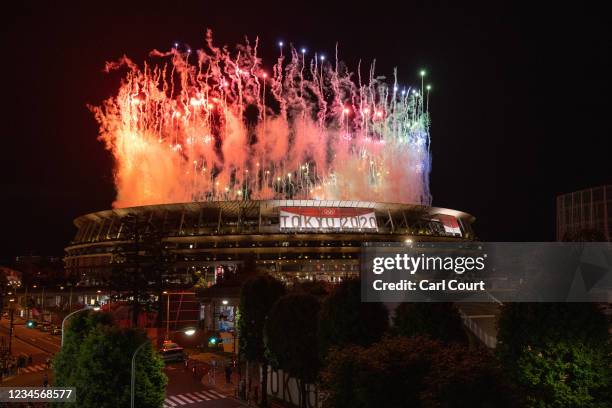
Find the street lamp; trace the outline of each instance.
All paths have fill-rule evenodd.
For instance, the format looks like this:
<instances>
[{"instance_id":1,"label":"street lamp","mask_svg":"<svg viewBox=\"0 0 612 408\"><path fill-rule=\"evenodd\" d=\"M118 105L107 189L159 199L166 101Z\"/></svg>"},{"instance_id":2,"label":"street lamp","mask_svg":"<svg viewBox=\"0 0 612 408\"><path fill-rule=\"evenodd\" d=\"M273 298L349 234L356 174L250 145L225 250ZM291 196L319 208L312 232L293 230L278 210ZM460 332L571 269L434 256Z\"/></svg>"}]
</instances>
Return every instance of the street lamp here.
<instances>
[{"instance_id":1,"label":"street lamp","mask_svg":"<svg viewBox=\"0 0 612 408\"><path fill-rule=\"evenodd\" d=\"M151 343L147 340L137 347L133 354L131 364L131 403L130 408L134 408L135 404L135 377L136 361L136 357L138 353L146 344ZM184 335L191 336L196 332L196 328L187 328L183 330Z\"/></svg>"},{"instance_id":2,"label":"street lamp","mask_svg":"<svg viewBox=\"0 0 612 408\"><path fill-rule=\"evenodd\" d=\"M169 324L170 304L170 293L169 295L168 291L163 291L162 293L166 295L167 297L166 318L166 328L165 339L168 340L169 340Z\"/></svg>"},{"instance_id":3,"label":"street lamp","mask_svg":"<svg viewBox=\"0 0 612 408\"><path fill-rule=\"evenodd\" d=\"M11 297L10 299L9 297L10 316L9 337L8 353L11 355L12 347L13 328L14 316L14 309L13 305L15 301L15 299Z\"/></svg>"},{"instance_id":4,"label":"street lamp","mask_svg":"<svg viewBox=\"0 0 612 408\"><path fill-rule=\"evenodd\" d=\"M65 323L67 319L76 314L85 311L90 310L90 308L86 307L84 307L84 308L76 310L77 311L72 312L65 316L66 317L62 320L61 331L62 334L61 339L61 346L59 347L63 347L64 339L64 331ZM91 308L92 310L97 312L101 309L100 304L96 301L92 307Z\"/></svg>"}]
</instances>

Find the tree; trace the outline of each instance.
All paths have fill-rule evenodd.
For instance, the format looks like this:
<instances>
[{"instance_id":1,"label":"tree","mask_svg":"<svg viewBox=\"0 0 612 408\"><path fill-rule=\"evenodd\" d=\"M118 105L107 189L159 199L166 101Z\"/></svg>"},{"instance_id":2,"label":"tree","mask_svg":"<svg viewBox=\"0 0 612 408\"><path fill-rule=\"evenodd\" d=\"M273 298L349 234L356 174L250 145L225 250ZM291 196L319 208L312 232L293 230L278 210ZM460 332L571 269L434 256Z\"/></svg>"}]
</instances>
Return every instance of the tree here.
<instances>
[{"instance_id":1,"label":"tree","mask_svg":"<svg viewBox=\"0 0 612 408\"><path fill-rule=\"evenodd\" d=\"M55 384L58 386L70 386L73 382L73 376L75 372L75 359L79 354L81 346L88 335L95 329L100 326L109 326L113 325L113 318L111 314L100 312L85 311L74 315L69 319L64 330L64 343L59 353L55 355L53 364Z\"/></svg>"},{"instance_id":2,"label":"tree","mask_svg":"<svg viewBox=\"0 0 612 408\"><path fill-rule=\"evenodd\" d=\"M282 282L268 275L261 275L245 281L241 291L240 306L240 318L238 321L238 325L240 340L240 351L248 361L260 364L262 373L261 382L262 394L261 392L262 405L267 407L267 370L269 363L265 352L264 335L264 328L270 312L274 303L285 293L285 287Z\"/></svg>"},{"instance_id":3,"label":"tree","mask_svg":"<svg viewBox=\"0 0 612 408\"><path fill-rule=\"evenodd\" d=\"M359 408L382 407L389 408L412 407L510 407L518 405L511 398L514 393L508 392L508 388L500 370L492 357L484 351L474 352L459 344L448 345L427 337L388 337L369 347L351 345L336 349L328 356L328 364L321 374L323 390L329 395L323 406L337 408Z\"/></svg>"},{"instance_id":4,"label":"tree","mask_svg":"<svg viewBox=\"0 0 612 408\"><path fill-rule=\"evenodd\" d=\"M163 404L165 393L166 378L163 372L163 363L144 333L135 329L120 329L109 322L108 315L97 313L91 313L87 316L74 316L75 321L67 329L64 346L54 360L54 372L57 386L73 386L77 388L77 403L79 407L110 407L130 406L131 362L132 356L137 347L144 343L144 347L140 350L136 359L136 375L135 402L137 407L148 408L158 407Z\"/></svg>"},{"instance_id":5,"label":"tree","mask_svg":"<svg viewBox=\"0 0 612 408\"><path fill-rule=\"evenodd\" d=\"M422 407L500 407L520 407L524 405L521 394L505 375L499 363L489 351L484 348L472 350L461 344L457 343L450 344L438 343L438 350L433 354L432 362L427 375L424 380L425 385L419 396Z\"/></svg>"},{"instance_id":6,"label":"tree","mask_svg":"<svg viewBox=\"0 0 612 408\"><path fill-rule=\"evenodd\" d=\"M122 329L110 326L97 328L88 335L82 345L76 361L76 371L74 377L74 385L79 391L77 395L77 402L79 407L112 407L129 406L130 402L131 366L132 355L139 345L146 342L145 346L139 351L136 361L135 405L144 408L157 408L162 405L165 397L166 378L163 372L163 363L160 358L143 332L132 329Z\"/></svg>"},{"instance_id":7,"label":"tree","mask_svg":"<svg viewBox=\"0 0 612 408\"><path fill-rule=\"evenodd\" d=\"M596 407L610 406L612 385L611 351L607 320L593 303L511 303L503 306L498 325L498 341L497 354L514 380L525 389L530 406L547 407Z\"/></svg>"},{"instance_id":8,"label":"tree","mask_svg":"<svg viewBox=\"0 0 612 408\"><path fill-rule=\"evenodd\" d=\"M427 335L434 339L446 342L466 342L467 338L460 315L456 307L451 303L402 303L395 310L395 314L393 320L395 333L402 336Z\"/></svg>"},{"instance_id":9,"label":"tree","mask_svg":"<svg viewBox=\"0 0 612 408\"><path fill-rule=\"evenodd\" d=\"M163 308L162 296L163 288L163 275L166 270L165 263L165 253L162 243L163 234L152 221L140 214L128 214L122 219L123 227L123 237L130 242L115 249L113 256L113 266L107 282L112 290L118 293L119 298L130 301L131 307L132 326L137 328L141 310L145 308L157 311L157 326L161 327L161 315ZM157 302L153 303L156 297Z\"/></svg>"},{"instance_id":10,"label":"tree","mask_svg":"<svg viewBox=\"0 0 612 408\"><path fill-rule=\"evenodd\" d=\"M300 387L300 406L307 407L307 385L316 382L320 364L318 341L318 317L320 306L316 297L306 294L289 294L279 299L272 308L265 328L266 344L273 367L280 368L286 373L297 379Z\"/></svg>"},{"instance_id":11,"label":"tree","mask_svg":"<svg viewBox=\"0 0 612 408\"><path fill-rule=\"evenodd\" d=\"M330 347L337 345L354 344L366 346L378 341L388 328L388 309L381 303L361 302L361 286L360 281L351 279L343 282L336 286L328 297L324 300L321 308L320 325L319 329L321 350L324 355Z\"/></svg>"}]
</instances>

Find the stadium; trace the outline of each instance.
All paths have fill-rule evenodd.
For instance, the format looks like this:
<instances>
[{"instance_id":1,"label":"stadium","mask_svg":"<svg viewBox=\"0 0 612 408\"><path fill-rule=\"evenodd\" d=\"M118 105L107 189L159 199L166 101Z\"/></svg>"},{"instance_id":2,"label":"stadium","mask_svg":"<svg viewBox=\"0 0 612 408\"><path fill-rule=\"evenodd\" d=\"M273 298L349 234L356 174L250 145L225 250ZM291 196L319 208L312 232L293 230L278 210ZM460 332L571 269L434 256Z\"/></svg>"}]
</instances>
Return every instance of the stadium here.
<instances>
[{"instance_id":1,"label":"stadium","mask_svg":"<svg viewBox=\"0 0 612 408\"><path fill-rule=\"evenodd\" d=\"M116 69L129 68L117 94L92 109L100 128L99 137L114 157L115 209L87 214L76 219L77 234L66 250L65 271L81 287L104 287L122 281L121 275L110 276L123 265L123 276L130 276L129 258L155 253L164 280L155 287L158 301L162 285L168 295L166 322L173 316L173 325L196 322L210 330L232 329L241 284L250 274L269 273L287 284L319 281L330 285L359 274L360 246L365 242L450 241L474 239L471 214L432 206L428 178L431 170L429 99L430 86L425 84L426 70L419 71L421 86L399 88L396 73L393 84L376 75L372 63L369 78L357 82L346 66L314 58L317 69L305 74L306 58L292 47L287 60L277 59L272 76L249 46L233 58L230 51L212 54L203 49L211 74L195 81L192 72L200 69L178 45L170 52L172 73L156 62L144 71L126 59L112 66ZM181 318L186 293L190 294L189 318ZM231 73L215 69L231 59ZM143 249L141 237L158 244ZM175 88L175 76L182 79Z\"/></svg>"},{"instance_id":2,"label":"stadium","mask_svg":"<svg viewBox=\"0 0 612 408\"><path fill-rule=\"evenodd\" d=\"M331 284L359 274L360 247L363 242L450 241L474 239L472 215L455 210L419 205L356 201L298 200L243 200L166 204L114 209L87 214L74 219L77 230L74 240L66 248L65 264L67 274L75 279L81 287L103 286L124 246L131 244L126 232L126 219L136 216L147 221L147 227L161 232L161 243L165 256L165 289L197 294L198 308L190 308L192 317L177 320L198 320L210 330L231 329L241 283L245 277L257 273L269 273L290 285L296 282L319 281ZM181 313L174 300L171 315Z\"/></svg>"}]
</instances>

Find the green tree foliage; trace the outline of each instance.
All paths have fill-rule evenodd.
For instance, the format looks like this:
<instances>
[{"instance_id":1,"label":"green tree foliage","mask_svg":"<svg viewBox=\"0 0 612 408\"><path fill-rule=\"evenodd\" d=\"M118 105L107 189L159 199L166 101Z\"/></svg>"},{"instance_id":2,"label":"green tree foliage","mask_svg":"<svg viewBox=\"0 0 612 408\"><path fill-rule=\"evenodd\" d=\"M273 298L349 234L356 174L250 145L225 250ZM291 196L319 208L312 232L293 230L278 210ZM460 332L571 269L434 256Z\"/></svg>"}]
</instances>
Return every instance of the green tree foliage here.
<instances>
[{"instance_id":1,"label":"green tree foliage","mask_svg":"<svg viewBox=\"0 0 612 408\"><path fill-rule=\"evenodd\" d=\"M306 294L289 294L279 299L272 308L265 330L266 336L266 344L274 367L280 368L285 372L298 380L300 384L301 406L306 406L307 395L306 390L307 385L314 383L317 378L320 366L318 339L318 315L320 306L316 297Z\"/></svg>"},{"instance_id":2,"label":"green tree foliage","mask_svg":"<svg viewBox=\"0 0 612 408\"><path fill-rule=\"evenodd\" d=\"M389 321L387 308L381 303L361 302L361 295L360 280L346 280L334 288L332 292L323 302L321 309L319 334L321 349L324 354L330 347L338 345L353 344L367 346L379 340L388 328Z\"/></svg>"},{"instance_id":3,"label":"green tree foliage","mask_svg":"<svg viewBox=\"0 0 612 408\"><path fill-rule=\"evenodd\" d=\"M55 384L58 386L69 386L74 383L73 377L75 372L75 360L86 337L95 329L100 326L113 326L113 320L112 315L108 313L98 312L86 311L73 315L66 323L64 334L64 343L62 349L55 357L53 363Z\"/></svg>"},{"instance_id":4,"label":"green tree foliage","mask_svg":"<svg viewBox=\"0 0 612 408\"><path fill-rule=\"evenodd\" d=\"M244 284L241 291L240 306L240 318L238 321L238 325L240 340L240 352L245 356L248 361L257 363L261 365L262 373L261 383L262 390L267 390L267 374L268 360L265 352L264 335L264 330L266 322L273 305L285 292L285 287L283 283L268 275L260 275L247 280ZM267 392L262 392L262 403L265 407L267 403Z\"/></svg>"},{"instance_id":5,"label":"green tree foliage","mask_svg":"<svg viewBox=\"0 0 612 408\"><path fill-rule=\"evenodd\" d=\"M136 372L135 405L142 408L160 407L163 403L167 380L163 372L163 363L144 333L134 329L121 329L111 324L107 314L92 313L87 316L74 315L74 320L67 330L64 346L54 361L54 372L57 386L74 386L77 390L77 405L82 408L97 407L107 408L130 406L131 362L132 356L137 347L145 342L145 346L140 350L136 359Z\"/></svg>"},{"instance_id":6,"label":"green tree foliage","mask_svg":"<svg viewBox=\"0 0 612 408\"><path fill-rule=\"evenodd\" d=\"M445 342L466 342L467 338L458 309L451 303L402 303L395 310L395 314L393 319L394 327L394 332L399 335L408 337L418 335L425 335L437 340Z\"/></svg>"},{"instance_id":7,"label":"green tree foliage","mask_svg":"<svg viewBox=\"0 0 612 408\"><path fill-rule=\"evenodd\" d=\"M525 388L530 406L539 407L607 407L612 405L612 352L608 330L608 322L604 315L599 312L594 304L586 303L516 303L504 305L498 325L499 327L497 352L504 365L518 384Z\"/></svg>"},{"instance_id":8,"label":"green tree foliage","mask_svg":"<svg viewBox=\"0 0 612 408\"><path fill-rule=\"evenodd\" d=\"M515 401L509 399L515 394L509 390L494 359L484 351L473 352L458 344L448 345L430 338L429 337L389 337L369 347L351 345L340 348L329 354L327 367L322 373L322 387L329 397L325 403L325 407L342 408L359 408L382 407L389 408L412 407L506 407L517 406Z\"/></svg>"}]
</instances>

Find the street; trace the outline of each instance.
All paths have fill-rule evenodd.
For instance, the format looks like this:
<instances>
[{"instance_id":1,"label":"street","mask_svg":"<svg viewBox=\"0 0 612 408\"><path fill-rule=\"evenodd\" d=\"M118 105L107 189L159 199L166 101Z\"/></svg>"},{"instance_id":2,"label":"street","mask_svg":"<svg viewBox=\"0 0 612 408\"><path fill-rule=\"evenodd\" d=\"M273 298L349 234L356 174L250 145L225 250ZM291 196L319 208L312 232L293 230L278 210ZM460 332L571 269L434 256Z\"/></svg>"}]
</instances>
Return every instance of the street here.
<instances>
[{"instance_id":1,"label":"street","mask_svg":"<svg viewBox=\"0 0 612 408\"><path fill-rule=\"evenodd\" d=\"M202 384L200 376L194 378L192 372L184 369L183 363L166 364L165 372L168 377L168 383L164 408L170 408L182 406L188 406L189 408L208 407L230 408L243 406L235 400L226 396L220 391L214 388ZM218 376L217 381L221 381L221 376Z\"/></svg>"},{"instance_id":2,"label":"street","mask_svg":"<svg viewBox=\"0 0 612 408\"><path fill-rule=\"evenodd\" d=\"M15 319L13 327L14 333L13 346L19 342L21 344L17 347L23 347L28 348L29 351L22 351L27 354L41 353L54 354L60 350L61 335L51 335L50 333L41 331L37 328L26 328L24 319ZM3 318L0 322L0 332L2 336L8 337L10 320ZM27 343L29 347L23 346L23 343Z\"/></svg>"},{"instance_id":3,"label":"street","mask_svg":"<svg viewBox=\"0 0 612 408\"><path fill-rule=\"evenodd\" d=\"M1 384L5 386L42 386L44 375L47 374L52 384L52 370L46 370L45 361L48 357L52 357L60 348L61 336L51 334L35 329L25 327L23 319L18 319L13 327L12 354L16 356L22 353L33 357L33 363L20 370L18 375L8 379ZM196 379L190 370L185 370L183 363L167 364L164 371L168 377L168 383L164 408L174 408L184 406L192 407L227 408L240 407L242 405L226 395L221 390L202 384L200 375ZM9 324L8 319L1 319L0 324L0 335L8 342ZM218 384L223 380L220 371L217 377Z\"/></svg>"},{"instance_id":4,"label":"street","mask_svg":"<svg viewBox=\"0 0 612 408\"><path fill-rule=\"evenodd\" d=\"M19 374L2 382L2 386L42 386L45 373L49 376L50 382L52 377L52 371L46 369L45 361L60 349L60 336L54 335L35 329L29 329L25 327L23 319L15 319L13 327L12 352L13 357L22 354L31 355L33 362L20 370ZM10 323L8 319L0 319L0 334L6 343L8 343L9 328Z\"/></svg>"}]
</instances>

